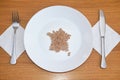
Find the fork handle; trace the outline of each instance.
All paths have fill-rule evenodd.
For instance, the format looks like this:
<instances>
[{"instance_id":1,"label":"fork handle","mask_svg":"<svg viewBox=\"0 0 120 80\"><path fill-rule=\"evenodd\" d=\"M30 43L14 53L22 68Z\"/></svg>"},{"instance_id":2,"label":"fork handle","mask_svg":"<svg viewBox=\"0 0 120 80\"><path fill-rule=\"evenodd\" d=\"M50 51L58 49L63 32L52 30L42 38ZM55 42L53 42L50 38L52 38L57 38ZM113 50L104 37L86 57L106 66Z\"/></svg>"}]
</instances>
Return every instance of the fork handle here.
<instances>
[{"instance_id":1,"label":"fork handle","mask_svg":"<svg viewBox=\"0 0 120 80\"><path fill-rule=\"evenodd\" d=\"M105 56L105 37L101 37L101 53L102 57L101 62L101 68L106 68L107 66Z\"/></svg>"},{"instance_id":2,"label":"fork handle","mask_svg":"<svg viewBox=\"0 0 120 80\"><path fill-rule=\"evenodd\" d=\"M16 64L16 34L14 34L13 37L13 42L12 53L10 61L10 64Z\"/></svg>"}]
</instances>

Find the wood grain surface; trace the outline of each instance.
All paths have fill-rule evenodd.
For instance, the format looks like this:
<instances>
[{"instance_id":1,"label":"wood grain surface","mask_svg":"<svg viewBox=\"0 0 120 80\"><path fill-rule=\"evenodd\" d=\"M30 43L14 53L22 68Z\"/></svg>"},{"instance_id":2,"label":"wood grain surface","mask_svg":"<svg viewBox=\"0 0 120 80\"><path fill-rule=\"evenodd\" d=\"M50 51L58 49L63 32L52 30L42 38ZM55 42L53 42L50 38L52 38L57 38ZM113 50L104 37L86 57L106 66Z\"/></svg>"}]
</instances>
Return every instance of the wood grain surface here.
<instances>
[{"instance_id":1,"label":"wood grain surface","mask_svg":"<svg viewBox=\"0 0 120 80\"><path fill-rule=\"evenodd\" d=\"M17 64L15 65L10 65L9 63L10 57L1 47L0 50L0 80L120 80L120 42L112 51L108 56L106 60L107 60L107 69L101 69L100 66L100 61L101 57L94 49L91 54L91 55L85 63L78 68L72 71L64 73L54 73L48 72L36 66L29 58L25 52L21 55L17 61ZM98 14L99 9L103 9L105 13L107 25L108 23L114 30L120 34L120 0L0 0L0 34L2 34L11 24L11 12L14 10L18 10L20 16L21 22L21 24L25 29L26 25L32 16L38 11L46 7L54 5L64 5L72 7L80 11L87 17L91 24L92 25L94 25L98 20L99 15Z\"/></svg>"}]
</instances>

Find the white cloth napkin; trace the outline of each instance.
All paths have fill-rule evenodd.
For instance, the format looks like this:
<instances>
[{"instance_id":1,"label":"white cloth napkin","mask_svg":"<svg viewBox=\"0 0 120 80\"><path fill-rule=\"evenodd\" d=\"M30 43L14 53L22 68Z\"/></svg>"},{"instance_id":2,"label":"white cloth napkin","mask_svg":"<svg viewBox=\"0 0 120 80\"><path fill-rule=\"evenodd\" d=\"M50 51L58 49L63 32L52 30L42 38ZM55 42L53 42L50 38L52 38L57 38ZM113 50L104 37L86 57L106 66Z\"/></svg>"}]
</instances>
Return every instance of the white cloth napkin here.
<instances>
[{"instance_id":1,"label":"white cloth napkin","mask_svg":"<svg viewBox=\"0 0 120 80\"><path fill-rule=\"evenodd\" d=\"M14 24L16 23L14 23L1 35L0 40L0 45L10 56L12 53L13 39L14 30L12 26ZM25 49L24 46L23 38L24 36L24 30L22 26L18 24L19 28L17 29L16 38L16 59L22 54Z\"/></svg>"},{"instance_id":2,"label":"white cloth napkin","mask_svg":"<svg viewBox=\"0 0 120 80\"><path fill-rule=\"evenodd\" d=\"M112 50L120 41L120 35L111 28L109 28L111 27L106 24L106 28L105 41L105 56L107 56ZM100 37L99 25L99 21L93 26L92 31L93 29L93 41L94 39L93 44L94 48L100 55L101 53L101 46L100 42L101 44Z\"/></svg>"},{"instance_id":3,"label":"white cloth napkin","mask_svg":"<svg viewBox=\"0 0 120 80\"><path fill-rule=\"evenodd\" d=\"M110 53L115 46L120 42L120 35L111 28L106 23L106 28L105 43L105 52L106 56ZM14 24L12 24L0 37L0 45L10 56L12 53L13 37L14 31L12 25ZM24 36L24 30L22 26L20 24L19 27L17 31L16 38L16 58L18 58L23 52L25 50L24 45L24 40L23 42ZM96 51L100 54L101 54L101 53L100 41L101 43L100 39L99 26L99 20L93 27L92 29L93 33L93 46Z\"/></svg>"}]
</instances>

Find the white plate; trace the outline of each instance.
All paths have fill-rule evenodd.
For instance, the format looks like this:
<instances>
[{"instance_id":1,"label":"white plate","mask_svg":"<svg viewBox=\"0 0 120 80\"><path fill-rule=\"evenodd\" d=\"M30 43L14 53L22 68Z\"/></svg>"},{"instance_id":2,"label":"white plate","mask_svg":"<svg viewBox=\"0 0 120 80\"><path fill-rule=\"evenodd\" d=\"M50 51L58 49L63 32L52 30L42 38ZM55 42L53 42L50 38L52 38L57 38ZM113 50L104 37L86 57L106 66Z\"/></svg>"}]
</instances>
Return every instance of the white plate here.
<instances>
[{"instance_id":1,"label":"white plate","mask_svg":"<svg viewBox=\"0 0 120 80\"><path fill-rule=\"evenodd\" d=\"M89 22L85 16L80 12L72 8L65 6L52 6L41 10L34 15L29 21L25 30L25 34L24 38L25 48L27 52L28 55L33 62L40 67L48 71L55 72L64 72L72 70L78 67L83 63L86 61L90 54L92 49L92 33L91 26ZM51 42L50 38L47 34L48 32L52 32L53 30L58 31L59 28L61 28L66 32L71 35L70 39L68 40L69 50L71 53L71 55L69 56L63 51L61 51L57 53L54 51L49 50L49 49Z\"/></svg>"}]
</instances>

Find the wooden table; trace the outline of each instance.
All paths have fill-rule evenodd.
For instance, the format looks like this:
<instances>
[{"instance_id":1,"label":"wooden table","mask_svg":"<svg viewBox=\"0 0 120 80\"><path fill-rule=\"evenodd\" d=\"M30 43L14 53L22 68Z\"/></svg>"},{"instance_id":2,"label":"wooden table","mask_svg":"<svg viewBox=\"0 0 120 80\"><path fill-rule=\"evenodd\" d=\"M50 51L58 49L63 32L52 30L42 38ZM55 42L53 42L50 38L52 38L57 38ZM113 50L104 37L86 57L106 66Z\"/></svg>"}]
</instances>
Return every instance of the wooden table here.
<instances>
[{"instance_id":1,"label":"wooden table","mask_svg":"<svg viewBox=\"0 0 120 80\"><path fill-rule=\"evenodd\" d=\"M1 47L0 50L0 80L120 80L120 44L118 44L107 57L107 69L101 69L100 66L100 62L101 56L94 50L93 50L91 55L87 61L82 65L78 68L72 71L64 73L54 73L48 72L38 67L30 60L25 52L21 55L17 61L17 64L15 65L10 65L9 63L10 57ZM0 0L0 34L1 34L7 29L10 24L11 26L11 12L14 10L18 10L20 15L21 23L21 25L25 28L26 25L30 18L38 11L46 7L54 5L63 5L70 6L82 12L89 20L92 25L94 25L98 20L98 11L99 9L103 9L105 13L106 17L106 21L114 30L120 34L120 0L76 0Z\"/></svg>"}]
</instances>

